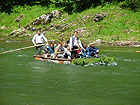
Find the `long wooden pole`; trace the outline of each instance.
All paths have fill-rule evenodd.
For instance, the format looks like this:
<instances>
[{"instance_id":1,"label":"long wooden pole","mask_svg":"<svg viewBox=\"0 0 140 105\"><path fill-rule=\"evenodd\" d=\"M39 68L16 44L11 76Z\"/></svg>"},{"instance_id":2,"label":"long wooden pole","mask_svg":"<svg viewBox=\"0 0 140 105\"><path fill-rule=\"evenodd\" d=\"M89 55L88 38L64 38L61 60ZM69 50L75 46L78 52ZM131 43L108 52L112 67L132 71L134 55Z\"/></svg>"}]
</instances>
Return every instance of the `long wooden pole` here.
<instances>
[{"instance_id":1,"label":"long wooden pole","mask_svg":"<svg viewBox=\"0 0 140 105\"><path fill-rule=\"evenodd\" d=\"M7 51L0 53L1 54L9 53L12 52L22 50L35 47L36 46L27 46L29 47L20 48L8 51ZM40 44L42 45L38 45L41 46L45 44Z\"/></svg>"},{"instance_id":2,"label":"long wooden pole","mask_svg":"<svg viewBox=\"0 0 140 105\"><path fill-rule=\"evenodd\" d=\"M3 54L11 52L17 51L30 48L35 47L35 46L27 46L29 47L20 48L13 50L7 51L0 53L1 54ZM49 41L53 41L54 42L56 40L47 40ZM42 45L37 45L39 46L46 45L44 44L40 44ZM37 47L38 46L36 46L36 47Z\"/></svg>"}]
</instances>

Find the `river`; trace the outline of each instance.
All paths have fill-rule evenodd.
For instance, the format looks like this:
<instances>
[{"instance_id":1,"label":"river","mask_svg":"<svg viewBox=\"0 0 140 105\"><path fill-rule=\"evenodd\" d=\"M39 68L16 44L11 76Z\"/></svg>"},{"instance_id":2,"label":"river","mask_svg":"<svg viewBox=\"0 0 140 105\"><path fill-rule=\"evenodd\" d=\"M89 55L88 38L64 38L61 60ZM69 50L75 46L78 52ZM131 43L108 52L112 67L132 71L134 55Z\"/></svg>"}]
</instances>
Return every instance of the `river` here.
<instances>
[{"instance_id":1,"label":"river","mask_svg":"<svg viewBox=\"0 0 140 105\"><path fill-rule=\"evenodd\" d=\"M117 66L90 66L86 67L84 66L70 65L58 64L34 60L32 56L35 54L35 49L33 48L28 49L9 53L0 55L0 105L139 105L140 103L140 53L135 53L138 49L140 52L140 48L132 47L127 47L99 46L101 55L113 56L118 59ZM31 42L0 42L0 52L28 46L32 45Z\"/></svg>"}]
</instances>

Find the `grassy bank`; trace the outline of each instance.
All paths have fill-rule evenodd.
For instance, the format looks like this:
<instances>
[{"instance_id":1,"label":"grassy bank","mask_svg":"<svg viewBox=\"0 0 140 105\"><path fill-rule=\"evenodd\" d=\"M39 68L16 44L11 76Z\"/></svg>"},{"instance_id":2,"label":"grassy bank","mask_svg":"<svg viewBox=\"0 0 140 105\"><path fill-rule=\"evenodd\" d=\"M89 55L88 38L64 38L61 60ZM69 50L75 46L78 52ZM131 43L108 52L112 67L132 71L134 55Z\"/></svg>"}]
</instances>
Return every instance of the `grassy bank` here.
<instances>
[{"instance_id":1,"label":"grassy bank","mask_svg":"<svg viewBox=\"0 0 140 105\"><path fill-rule=\"evenodd\" d=\"M113 5L109 4L104 6L103 7L99 6L95 8L91 8L80 13L74 13L70 15L64 12L60 18L58 19L53 19L50 23L45 25L45 29L46 27L49 29L50 25L53 24L56 26L66 25L65 29L55 29L48 30L46 34L45 34L48 39L55 39L59 41L63 38L63 40L68 40L71 35L73 30L77 29L81 30L79 34L80 34L81 40L90 42L99 39L106 41L126 40L135 41L140 41L140 27L139 29L140 23L140 12L133 12L133 11L120 8L119 4L117 4ZM15 7L10 15L6 13L1 13L0 16L0 36L1 38L5 37L11 32L17 29L18 29L18 22L14 22L17 16L21 15L19 14L25 14L24 15L20 22L21 26L22 27L31 22L38 17L44 14L53 10L60 10L56 8L48 8L40 6L34 6L30 7L30 6L19 7ZM96 13L106 13L107 15L104 19L99 22L94 22L93 19ZM8 38L15 38L15 35ZM33 33L32 31L28 31L27 33ZM63 22L59 22L64 19L66 20ZM24 38L22 39L29 39L29 37ZM39 28L40 25L35 26ZM17 39L21 39L21 36L20 38L16 38Z\"/></svg>"},{"instance_id":2,"label":"grassy bank","mask_svg":"<svg viewBox=\"0 0 140 105\"><path fill-rule=\"evenodd\" d=\"M44 14L51 11L55 10L57 8L53 9L55 8L49 8L49 9L45 7L34 5L36 6L28 6L24 5L26 6L20 6L16 7L11 11L14 11L10 14L3 12L0 14L0 37L4 37L11 32L19 28L18 27L19 22L14 22L14 21L19 15L24 14L24 15L20 22L21 27L22 27L31 22L35 19L43 14ZM5 27L3 30L2 27L5 26Z\"/></svg>"}]
</instances>

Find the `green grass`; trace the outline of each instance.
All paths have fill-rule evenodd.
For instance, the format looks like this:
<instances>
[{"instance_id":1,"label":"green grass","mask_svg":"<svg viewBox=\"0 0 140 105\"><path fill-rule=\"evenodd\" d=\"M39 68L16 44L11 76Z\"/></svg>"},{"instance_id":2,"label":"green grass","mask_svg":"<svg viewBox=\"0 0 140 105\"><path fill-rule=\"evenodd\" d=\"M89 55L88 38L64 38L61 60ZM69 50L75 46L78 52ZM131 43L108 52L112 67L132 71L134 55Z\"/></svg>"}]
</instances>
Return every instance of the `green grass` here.
<instances>
[{"instance_id":1,"label":"green grass","mask_svg":"<svg viewBox=\"0 0 140 105\"><path fill-rule=\"evenodd\" d=\"M24 15L20 22L21 26L22 27L26 25L31 22L38 17L48 12L50 12L56 9L57 8L47 8L40 6L34 5L36 6L29 7L31 6L20 7L22 6L16 7L14 8L12 13L10 14L4 12L0 14L0 34L1 38L3 36L5 36L11 32L17 29L18 29L18 24L19 24L18 22L14 22L14 21L19 15L24 14ZM2 26L6 26L6 29L1 29Z\"/></svg>"},{"instance_id":2,"label":"green grass","mask_svg":"<svg viewBox=\"0 0 140 105\"><path fill-rule=\"evenodd\" d=\"M90 42L99 39L106 41L114 41L119 40L124 41L128 40L135 41L140 41L140 27L139 29L140 23L140 12L134 12L130 10L122 9L118 6L121 4L114 4L116 5L110 4L108 4L103 7L99 6L95 8L91 8L80 13L74 13L70 15L66 14L68 13L63 13L61 17L58 19L53 19L52 22L46 25L48 29L51 24L60 25L73 23L70 25L68 25L66 29L62 31L62 29L54 29L49 31L45 34L48 39L55 39L59 41L61 40L62 35L64 40L68 40L71 35L73 30L84 27L87 29L84 32L80 33L79 37L80 37L82 41L88 41ZM18 29L18 23L14 22L14 19L21 14L24 14L24 16L20 23L22 27L29 23L38 17L46 13L56 9L57 8L47 8L35 5L31 7L27 6L23 7L17 7L13 9L13 14L12 12L9 16L7 13L1 13L0 18L0 35L1 37L5 36L9 33L16 29ZM93 18L97 12L98 13L101 12L108 14L107 15L104 19L99 22L93 22ZM87 18L83 22L82 18L85 16L89 16L90 14L91 16ZM65 19L68 18L64 23L60 23L61 20ZM6 29L1 29L2 26L6 26ZM28 31L27 33L33 33L32 31ZM40 26L36 26L34 27L38 27Z\"/></svg>"}]
</instances>

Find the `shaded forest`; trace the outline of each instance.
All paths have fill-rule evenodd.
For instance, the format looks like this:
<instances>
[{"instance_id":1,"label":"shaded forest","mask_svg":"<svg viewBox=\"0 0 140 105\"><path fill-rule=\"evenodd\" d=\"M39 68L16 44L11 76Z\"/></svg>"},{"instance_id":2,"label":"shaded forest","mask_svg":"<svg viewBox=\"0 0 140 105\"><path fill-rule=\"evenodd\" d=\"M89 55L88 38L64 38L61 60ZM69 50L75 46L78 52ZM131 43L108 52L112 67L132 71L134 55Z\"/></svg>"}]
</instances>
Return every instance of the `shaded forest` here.
<instances>
[{"instance_id":1,"label":"shaded forest","mask_svg":"<svg viewBox=\"0 0 140 105\"><path fill-rule=\"evenodd\" d=\"M102 6L108 3L112 3L123 2L121 6L124 8L133 10L134 11L139 11L140 9L140 1L138 0L0 0L0 11L3 12L11 13L12 12L11 10L16 6L20 6L18 5L22 6L27 5L31 6L35 5L39 5L47 7L55 7L62 8L62 9L70 14L74 12L80 12L91 7L95 7L100 5Z\"/></svg>"}]
</instances>

